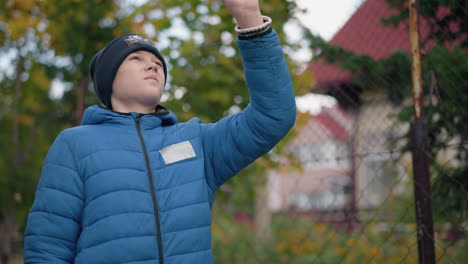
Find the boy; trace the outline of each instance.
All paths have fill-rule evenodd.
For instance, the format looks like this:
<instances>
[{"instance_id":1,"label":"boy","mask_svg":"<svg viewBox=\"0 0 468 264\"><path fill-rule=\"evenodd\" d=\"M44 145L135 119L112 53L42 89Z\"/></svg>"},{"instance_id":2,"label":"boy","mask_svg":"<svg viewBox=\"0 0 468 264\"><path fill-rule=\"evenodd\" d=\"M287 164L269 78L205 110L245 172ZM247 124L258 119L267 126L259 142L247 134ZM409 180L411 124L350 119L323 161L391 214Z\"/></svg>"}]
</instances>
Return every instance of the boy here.
<instances>
[{"instance_id":1,"label":"boy","mask_svg":"<svg viewBox=\"0 0 468 264\"><path fill-rule=\"evenodd\" d=\"M224 4L237 21L238 42L244 62L245 75L251 98L250 105L240 113L226 117L214 124L203 124L196 118L184 123L178 123L174 115L158 104L167 78L166 63L154 44L140 35L128 34L116 38L94 56L90 70L97 95L105 107L95 105L86 109L81 126L65 130L57 137L47 155L25 232L24 263L160 263L214 263L211 248L211 208L216 190L240 170L271 149L289 130L295 122L296 110L290 77L276 33L271 28L271 19L261 15L258 0L223 0Z\"/></svg>"}]
</instances>

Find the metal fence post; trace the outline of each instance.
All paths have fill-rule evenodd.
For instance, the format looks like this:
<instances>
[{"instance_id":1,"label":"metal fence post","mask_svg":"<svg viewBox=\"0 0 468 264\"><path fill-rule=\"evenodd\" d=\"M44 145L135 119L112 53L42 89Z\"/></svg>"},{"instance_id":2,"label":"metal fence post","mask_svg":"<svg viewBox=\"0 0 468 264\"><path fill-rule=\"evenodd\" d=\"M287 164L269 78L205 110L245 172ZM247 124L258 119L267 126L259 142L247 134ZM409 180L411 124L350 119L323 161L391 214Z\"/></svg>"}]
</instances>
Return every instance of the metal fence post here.
<instances>
[{"instance_id":1,"label":"metal fence post","mask_svg":"<svg viewBox=\"0 0 468 264\"><path fill-rule=\"evenodd\" d=\"M409 0L410 16L410 33L412 61L413 96L415 115L415 119L411 125L411 138L412 158L414 178L415 206L416 214L419 263L424 264L435 264L434 236L432 210L432 202L430 181L429 164L428 159L430 154L430 150L428 143L426 126L423 117L423 94L420 53L419 46L418 0Z\"/></svg>"}]
</instances>

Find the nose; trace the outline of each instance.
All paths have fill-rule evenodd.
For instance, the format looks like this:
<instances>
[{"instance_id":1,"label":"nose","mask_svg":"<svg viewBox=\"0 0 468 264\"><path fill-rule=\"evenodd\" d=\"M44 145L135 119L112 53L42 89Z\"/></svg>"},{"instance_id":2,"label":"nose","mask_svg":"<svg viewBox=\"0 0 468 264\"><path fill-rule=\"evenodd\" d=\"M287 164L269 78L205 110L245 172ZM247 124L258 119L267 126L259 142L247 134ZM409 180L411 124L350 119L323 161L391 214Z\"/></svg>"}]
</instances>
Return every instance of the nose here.
<instances>
[{"instance_id":1,"label":"nose","mask_svg":"<svg viewBox=\"0 0 468 264\"><path fill-rule=\"evenodd\" d=\"M146 68L147 71L154 70L157 72L159 70L159 66L154 62L149 62Z\"/></svg>"}]
</instances>

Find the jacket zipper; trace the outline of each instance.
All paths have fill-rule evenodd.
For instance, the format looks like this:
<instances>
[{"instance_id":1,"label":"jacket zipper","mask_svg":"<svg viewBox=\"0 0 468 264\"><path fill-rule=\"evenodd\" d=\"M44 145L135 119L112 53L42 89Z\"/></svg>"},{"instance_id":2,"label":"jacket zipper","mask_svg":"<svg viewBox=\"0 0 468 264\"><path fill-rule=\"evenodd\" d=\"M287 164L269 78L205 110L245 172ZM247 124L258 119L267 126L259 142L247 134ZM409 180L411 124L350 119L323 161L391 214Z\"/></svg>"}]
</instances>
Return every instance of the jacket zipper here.
<instances>
[{"instance_id":1,"label":"jacket zipper","mask_svg":"<svg viewBox=\"0 0 468 264\"><path fill-rule=\"evenodd\" d=\"M136 126L138 134L142 147L146 165L147 172L150 189L154 210L154 215L157 233L157 237L159 254L159 263L164 264L164 259L162 243L162 237L161 232L159 212L158 207L153 181L153 177L151 169L148 155L142 134L140 125L141 113L136 118Z\"/></svg>"}]
</instances>

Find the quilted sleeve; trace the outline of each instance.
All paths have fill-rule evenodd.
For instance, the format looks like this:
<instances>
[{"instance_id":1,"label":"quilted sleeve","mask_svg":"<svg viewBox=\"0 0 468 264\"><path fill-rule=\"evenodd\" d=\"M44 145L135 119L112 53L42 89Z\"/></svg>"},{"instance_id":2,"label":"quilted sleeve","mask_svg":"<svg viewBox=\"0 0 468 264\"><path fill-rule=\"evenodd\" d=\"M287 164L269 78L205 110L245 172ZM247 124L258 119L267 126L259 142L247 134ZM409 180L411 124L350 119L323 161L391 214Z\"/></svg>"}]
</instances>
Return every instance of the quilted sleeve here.
<instances>
[{"instance_id":1,"label":"quilted sleeve","mask_svg":"<svg viewBox=\"0 0 468 264\"><path fill-rule=\"evenodd\" d=\"M76 250L76 242L80 232L80 222L82 210L84 203L83 182L78 173L72 153L62 132L56 139L52 145L47 155L42 171L41 177L35 192L35 200L28 217L24 240L24 263L73 263Z\"/></svg>"},{"instance_id":2,"label":"quilted sleeve","mask_svg":"<svg viewBox=\"0 0 468 264\"><path fill-rule=\"evenodd\" d=\"M237 40L241 52L244 64L244 72L250 96L250 103L242 112L226 117L216 123L203 125L203 143L207 180L213 189L217 189L240 170L270 150L294 126L296 115L296 105L290 76L276 32L274 31L262 37L249 40Z\"/></svg>"}]
</instances>

